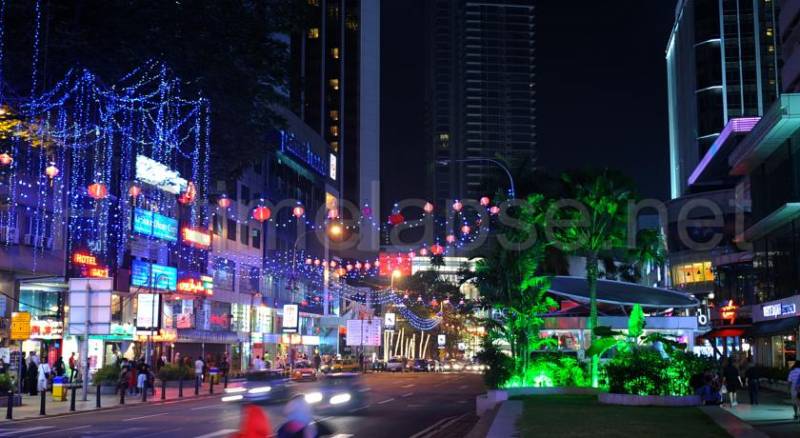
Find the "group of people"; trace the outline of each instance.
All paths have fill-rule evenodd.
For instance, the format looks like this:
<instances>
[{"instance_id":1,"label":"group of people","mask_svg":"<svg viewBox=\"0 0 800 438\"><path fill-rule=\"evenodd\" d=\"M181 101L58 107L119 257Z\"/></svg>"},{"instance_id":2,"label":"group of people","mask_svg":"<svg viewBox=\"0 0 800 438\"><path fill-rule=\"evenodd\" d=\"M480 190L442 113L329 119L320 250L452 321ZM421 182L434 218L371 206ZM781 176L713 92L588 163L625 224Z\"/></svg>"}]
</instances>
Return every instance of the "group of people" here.
<instances>
[{"instance_id":1,"label":"group of people","mask_svg":"<svg viewBox=\"0 0 800 438\"><path fill-rule=\"evenodd\" d=\"M119 361L120 367L120 371L117 388L117 392L123 392L127 391L129 395L137 395L149 390L155 395L155 376L150 367L142 358L137 362L128 360L123 358Z\"/></svg>"},{"instance_id":2,"label":"group of people","mask_svg":"<svg viewBox=\"0 0 800 438\"><path fill-rule=\"evenodd\" d=\"M78 362L73 352L68 360L68 368L62 357L58 357L52 367L45 358L43 361L36 352L30 352L27 357L23 351L22 356L22 363L23 365L20 369L20 377L22 384L22 392L35 396L41 391L46 391L50 386L54 377L64 377L70 382L75 381L78 377ZM6 364L4 360L0 358L0 373L6 374L9 370L9 364Z\"/></svg>"},{"instance_id":3,"label":"group of people","mask_svg":"<svg viewBox=\"0 0 800 438\"><path fill-rule=\"evenodd\" d=\"M309 361L313 364L315 369L319 371L323 363L323 359L319 352L315 352L312 357L305 353L299 353L293 357L288 355L284 356L279 355L275 358L274 363L269 360L267 353L264 356L256 355L252 364L252 370L259 371L270 369L278 369L285 370L294 368L294 363L300 361Z\"/></svg>"}]
</instances>

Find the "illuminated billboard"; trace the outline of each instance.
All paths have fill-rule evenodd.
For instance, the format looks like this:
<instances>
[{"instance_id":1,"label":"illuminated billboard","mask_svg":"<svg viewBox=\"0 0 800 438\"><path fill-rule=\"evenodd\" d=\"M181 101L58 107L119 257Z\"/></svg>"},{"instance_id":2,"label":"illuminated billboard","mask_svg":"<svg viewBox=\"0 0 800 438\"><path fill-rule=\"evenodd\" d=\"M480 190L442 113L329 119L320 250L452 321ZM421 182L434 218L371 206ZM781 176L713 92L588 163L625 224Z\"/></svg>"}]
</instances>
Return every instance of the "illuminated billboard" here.
<instances>
[{"instance_id":1,"label":"illuminated billboard","mask_svg":"<svg viewBox=\"0 0 800 438\"><path fill-rule=\"evenodd\" d=\"M298 330L298 317L298 313L299 309L297 304L285 304L283 307L283 323L282 325L284 333L296 333Z\"/></svg>"},{"instance_id":2,"label":"illuminated billboard","mask_svg":"<svg viewBox=\"0 0 800 438\"><path fill-rule=\"evenodd\" d=\"M175 291L177 287L177 269L174 267L165 266L133 259L131 267L131 285L134 286L168 290Z\"/></svg>"},{"instance_id":3,"label":"illuminated billboard","mask_svg":"<svg viewBox=\"0 0 800 438\"><path fill-rule=\"evenodd\" d=\"M180 176L178 172L161 163L143 155L137 155L136 160L136 179L140 181L154 186L162 190L176 195L185 191L188 185L188 181Z\"/></svg>"},{"instance_id":4,"label":"illuminated billboard","mask_svg":"<svg viewBox=\"0 0 800 438\"><path fill-rule=\"evenodd\" d=\"M146 210L137 208L134 212L134 217L133 230L137 233L173 242L177 241L178 231L178 220Z\"/></svg>"}]
</instances>

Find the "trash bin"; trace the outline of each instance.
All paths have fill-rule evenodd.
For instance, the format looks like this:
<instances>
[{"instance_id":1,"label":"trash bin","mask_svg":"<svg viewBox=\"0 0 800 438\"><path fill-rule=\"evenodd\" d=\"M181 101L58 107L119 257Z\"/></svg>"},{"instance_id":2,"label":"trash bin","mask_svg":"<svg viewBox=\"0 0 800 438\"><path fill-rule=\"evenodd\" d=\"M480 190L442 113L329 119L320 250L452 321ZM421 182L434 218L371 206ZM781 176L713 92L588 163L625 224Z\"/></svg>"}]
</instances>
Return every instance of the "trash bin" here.
<instances>
[{"instance_id":1,"label":"trash bin","mask_svg":"<svg viewBox=\"0 0 800 438\"><path fill-rule=\"evenodd\" d=\"M52 387L52 395L54 401L66 401L67 397L67 390L66 379L62 376L57 376L53 378Z\"/></svg>"},{"instance_id":2,"label":"trash bin","mask_svg":"<svg viewBox=\"0 0 800 438\"><path fill-rule=\"evenodd\" d=\"M211 367L209 370L209 379L216 384L220 383L219 382L220 375L219 370L219 368L215 367Z\"/></svg>"}]
</instances>

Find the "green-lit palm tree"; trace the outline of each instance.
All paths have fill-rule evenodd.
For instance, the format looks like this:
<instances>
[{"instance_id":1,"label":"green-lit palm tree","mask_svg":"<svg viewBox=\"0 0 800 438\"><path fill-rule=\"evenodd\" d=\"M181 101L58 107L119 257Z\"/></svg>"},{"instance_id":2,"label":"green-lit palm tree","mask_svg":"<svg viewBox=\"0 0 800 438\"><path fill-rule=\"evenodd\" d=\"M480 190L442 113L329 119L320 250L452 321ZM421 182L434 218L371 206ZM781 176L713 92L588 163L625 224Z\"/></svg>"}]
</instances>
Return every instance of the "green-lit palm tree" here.
<instances>
[{"instance_id":1,"label":"green-lit palm tree","mask_svg":"<svg viewBox=\"0 0 800 438\"><path fill-rule=\"evenodd\" d=\"M568 189L570 197L586 208L585 213L576 208L556 208L564 205L556 202L550 207L555 208L552 218L570 220L573 225L553 228L556 244L566 251L585 257L586 274L590 297L590 312L589 325L593 342L596 337L594 330L597 326L597 282L599 274L598 261L602 254L612 250L625 248L627 233L629 201L633 200L632 184L619 173L603 170L567 174L563 176L564 185ZM592 386L598 387L599 365L599 356L595 354L591 358L592 364L591 368Z\"/></svg>"}]
</instances>

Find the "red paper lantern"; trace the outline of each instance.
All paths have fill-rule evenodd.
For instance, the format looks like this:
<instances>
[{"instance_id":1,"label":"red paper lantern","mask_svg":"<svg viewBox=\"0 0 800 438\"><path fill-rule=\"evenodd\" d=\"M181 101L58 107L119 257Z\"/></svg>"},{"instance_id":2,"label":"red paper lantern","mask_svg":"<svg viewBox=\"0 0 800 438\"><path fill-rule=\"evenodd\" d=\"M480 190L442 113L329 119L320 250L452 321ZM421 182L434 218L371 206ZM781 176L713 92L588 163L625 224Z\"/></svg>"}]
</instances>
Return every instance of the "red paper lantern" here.
<instances>
[{"instance_id":1,"label":"red paper lantern","mask_svg":"<svg viewBox=\"0 0 800 438\"><path fill-rule=\"evenodd\" d=\"M50 179L54 179L60 172L60 170L56 167L54 163L51 162L47 168L45 169L45 173Z\"/></svg>"},{"instance_id":2,"label":"red paper lantern","mask_svg":"<svg viewBox=\"0 0 800 438\"><path fill-rule=\"evenodd\" d=\"M298 219L303 216L305 212L304 207L303 207L299 205L293 208L293 215Z\"/></svg>"},{"instance_id":3,"label":"red paper lantern","mask_svg":"<svg viewBox=\"0 0 800 438\"><path fill-rule=\"evenodd\" d=\"M354 267L352 264L348 263L346 266L346 270L348 271L352 271Z\"/></svg>"},{"instance_id":4,"label":"red paper lantern","mask_svg":"<svg viewBox=\"0 0 800 438\"><path fill-rule=\"evenodd\" d=\"M435 244L431 246L431 253L436 256L437 256L441 255L444 251L444 247L438 244Z\"/></svg>"},{"instance_id":5,"label":"red paper lantern","mask_svg":"<svg viewBox=\"0 0 800 438\"><path fill-rule=\"evenodd\" d=\"M461 232L466 235L467 233L468 235L471 231L471 227L468 225L463 225L461 228Z\"/></svg>"},{"instance_id":6,"label":"red paper lantern","mask_svg":"<svg viewBox=\"0 0 800 438\"><path fill-rule=\"evenodd\" d=\"M314 262L313 262L315 266L319 266L321 262L320 261L319 259L314 259Z\"/></svg>"},{"instance_id":7,"label":"red paper lantern","mask_svg":"<svg viewBox=\"0 0 800 438\"><path fill-rule=\"evenodd\" d=\"M500 212L500 208L497 206L492 206L489 210L492 215L496 215Z\"/></svg>"},{"instance_id":8,"label":"red paper lantern","mask_svg":"<svg viewBox=\"0 0 800 438\"><path fill-rule=\"evenodd\" d=\"M428 250L425 248L421 248L419 252L421 256L427 256L428 254Z\"/></svg>"},{"instance_id":9,"label":"red paper lantern","mask_svg":"<svg viewBox=\"0 0 800 438\"><path fill-rule=\"evenodd\" d=\"M187 188L185 192L179 196L178 201L183 204L186 205L192 204L195 200L197 195L197 191L194 183L190 181L187 185Z\"/></svg>"},{"instance_id":10,"label":"red paper lantern","mask_svg":"<svg viewBox=\"0 0 800 438\"><path fill-rule=\"evenodd\" d=\"M490 198L486 196L484 196L480 198L480 204L485 207L486 206L488 206L490 202Z\"/></svg>"},{"instance_id":11,"label":"red paper lantern","mask_svg":"<svg viewBox=\"0 0 800 438\"><path fill-rule=\"evenodd\" d=\"M362 263L358 262L356 262L355 265L354 265L357 270L360 270L362 267L363 266Z\"/></svg>"},{"instance_id":12,"label":"red paper lantern","mask_svg":"<svg viewBox=\"0 0 800 438\"><path fill-rule=\"evenodd\" d=\"M226 209L230 207L232 203L231 199L226 196L228 195L222 194L219 198L217 202L217 203L220 208Z\"/></svg>"},{"instance_id":13,"label":"red paper lantern","mask_svg":"<svg viewBox=\"0 0 800 438\"><path fill-rule=\"evenodd\" d=\"M412 258L416 257L416 253L414 251L410 251L408 254L409 259L410 258Z\"/></svg>"},{"instance_id":14,"label":"red paper lantern","mask_svg":"<svg viewBox=\"0 0 800 438\"><path fill-rule=\"evenodd\" d=\"M456 241L456 236L451 234L446 236L446 240L448 243L452 243Z\"/></svg>"},{"instance_id":15,"label":"red paper lantern","mask_svg":"<svg viewBox=\"0 0 800 438\"><path fill-rule=\"evenodd\" d=\"M4 153L0 154L0 164L4 166L10 165L13 161L13 158L7 153Z\"/></svg>"},{"instance_id":16,"label":"red paper lantern","mask_svg":"<svg viewBox=\"0 0 800 438\"><path fill-rule=\"evenodd\" d=\"M311 265L313 262L314 261L310 258L308 258L305 260L305 264L307 265Z\"/></svg>"},{"instance_id":17,"label":"red paper lantern","mask_svg":"<svg viewBox=\"0 0 800 438\"><path fill-rule=\"evenodd\" d=\"M105 199L108 195L108 190L105 184L101 183L94 183L88 186L87 191L89 196L96 200Z\"/></svg>"},{"instance_id":18,"label":"red paper lantern","mask_svg":"<svg viewBox=\"0 0 800 438\"><path fill-rule=\"evenodd\" d=\"M463 205L460 201L456 200L453 204L452 207L454 211L459 212L462 210L463 206Z\"/></svg>"},{"instance_id":19,"label":"red paper lantern","mask_svg":"<svg viewBox=\"0 0 800 438\"><path fill-rule=\"evenodd\" d=\"M405 218L404 217L403 215L399 213L395 213L395 214L390 215L388 219L389 223L393 225L397 225L403 222Z\"/></svg>"},{"instance_id":20,"label":"red paper lantern","mask_svg":"<svg viewBox=\"0 0 800 438\"><path fill-rule=\"evenodd\" d=\"M364 269L367 270L371 269L371 264L368 262L367 261L364 265Z\"/></svg>"},{"instance_id":21,"label":"red paper lantern","mask_svg":"<svg viewBox=\"0 0 800 438\"><path fill-rule=\"evenodd\" d=\"M423 207L424 212L428 214L430 214L432 213L434 209L434 205L432 203L428 202L426 202Z\"/></svg>"},{"instance_id":22,"label":"red paper lantern","mask_svg":"<svg viewBox=\"0 0 800 438\"><path fill-rule=\"evenodd\" d=\"M139 196L141 193L142 188L134 184L129 188L128 192L129 196L135 198Z\"/></svg>"},{"instance_id":23,"label":"red paper lantern","mask_svg":"<svg viewBox=\"0 0 800 438\"><path fill-rule=\"evenodd\" d=\"M271 216L271 211L268 207L264 206L258 206L253 211L253 218L262 223L268 220Z\"/></svg>"}]
</instances>

